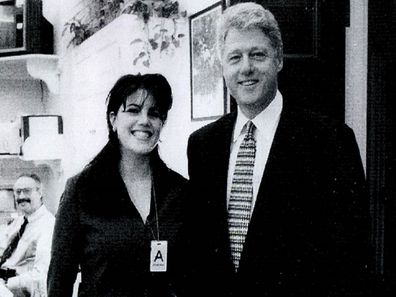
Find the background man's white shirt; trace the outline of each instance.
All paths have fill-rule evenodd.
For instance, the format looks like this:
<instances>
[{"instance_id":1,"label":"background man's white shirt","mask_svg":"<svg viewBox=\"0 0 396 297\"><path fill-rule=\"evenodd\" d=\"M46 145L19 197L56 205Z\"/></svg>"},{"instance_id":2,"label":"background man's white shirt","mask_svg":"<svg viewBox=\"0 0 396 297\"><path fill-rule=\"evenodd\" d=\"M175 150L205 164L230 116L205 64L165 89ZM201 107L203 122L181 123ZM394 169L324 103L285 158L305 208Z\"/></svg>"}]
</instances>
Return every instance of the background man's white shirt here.
<instances>
[{"instance_id":1,"label":"background man's white shirt","mask_svg":"<svg viewBox=\"0 0 396 297\"><path fill-rule=\"evenodd\" d=\"M33 296L46 296L46 278L49 266L53 231L55 222L55 218L47 209L43 204L41 207L28 217L28 223L24 232L14 252L1 267L4 268L16 269L17 276L8 279L7 286L13 292L15 296L23 296L24 289ZM0 245L3 250L18 231L23 222L24 217L20 216L11 223L5 235L0 240Z\"/></svg>"}]
</instances>

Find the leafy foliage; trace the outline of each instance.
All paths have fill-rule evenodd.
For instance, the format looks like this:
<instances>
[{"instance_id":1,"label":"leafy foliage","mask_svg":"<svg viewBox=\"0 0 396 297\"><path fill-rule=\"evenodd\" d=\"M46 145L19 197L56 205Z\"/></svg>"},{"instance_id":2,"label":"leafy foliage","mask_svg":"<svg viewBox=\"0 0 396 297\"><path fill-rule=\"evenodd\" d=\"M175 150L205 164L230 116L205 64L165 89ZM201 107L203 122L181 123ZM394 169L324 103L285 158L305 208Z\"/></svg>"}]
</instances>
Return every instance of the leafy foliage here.
<instances>
[{"instance_id":1,"label":"leafy foliage","mask_svg":"<svg viewBox=\"0 0 396 297\"><path fill-rule=\"evenodd\" d=\"M75 46L80 44L113 20L122 14L130 14L137 15L143 22L147 37L146 41L140 38L132 40L131 44L144 43L144 50L139 53L134 59L132 64L136 65L141 59L144 66L149 67L150 63L151 52L158 50L162 53L172 46L176 48L180 46L180 38L184 37L184 34L177 34L177 19L186 18L187 12L179 10L179 4L177 0L106 0L100 0L96 1L91 1L91 5L85 10L80 12L64 25L63 35L67 32L72 35L68 46L73 45ZM173 22L173 33L164 27L163 22L155 26L158 32L151 36L150 35L148 23L152 17L157 18L171 19Z\"/></svg>"}]
</instances>

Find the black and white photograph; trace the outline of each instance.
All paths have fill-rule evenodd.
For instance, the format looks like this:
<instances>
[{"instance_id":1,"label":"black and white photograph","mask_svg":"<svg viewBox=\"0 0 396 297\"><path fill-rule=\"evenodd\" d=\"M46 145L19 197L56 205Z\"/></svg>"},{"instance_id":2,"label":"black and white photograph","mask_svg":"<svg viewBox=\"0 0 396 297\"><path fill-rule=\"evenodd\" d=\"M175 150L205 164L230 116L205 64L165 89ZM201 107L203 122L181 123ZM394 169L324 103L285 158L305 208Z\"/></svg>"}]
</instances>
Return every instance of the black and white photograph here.
<instances>
[{"instance_id":1,"label":"black and white photograph","mask_svg":"<svg viewBox=\"0 0 396 297\"><path fill-rule=\"evenodd\" d=\"M344 0L0 0L0 297L187 297L396 296L396 150L395 137L396 1Z\"/></svg>"}]
</instances>

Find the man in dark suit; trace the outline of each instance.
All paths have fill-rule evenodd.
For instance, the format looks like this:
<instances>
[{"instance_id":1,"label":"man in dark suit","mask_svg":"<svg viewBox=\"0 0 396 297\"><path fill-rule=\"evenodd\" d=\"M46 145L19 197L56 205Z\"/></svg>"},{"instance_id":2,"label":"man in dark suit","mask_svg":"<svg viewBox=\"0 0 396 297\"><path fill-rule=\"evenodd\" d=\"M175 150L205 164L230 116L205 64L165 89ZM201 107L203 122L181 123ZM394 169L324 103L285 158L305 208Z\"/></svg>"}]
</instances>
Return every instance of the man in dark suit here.
<instances>
[{"instance_id":1,"label":"man in dark suit","mask_svg":"<svg viewBox=\"0 0 396 297\"><path fill-rule=\"evenodd\" d=\"M193 133L189 140L188 149L189 171L192 197L186 225L187 235L184 239L186 255L183 259L187 277L184 281L187 296L347 296L364 295L369 255L368 233L369 225L369 213L368 200L365 194L365 178L357 145L352 130L344 124L336 123L325 117L309 112L293 109L287 105L278 89L277 76L283 65L283 45L279 27L272 13L255 3L242 3L227 8L220 21L218 43L224 78L228 89L237 102L237 111L231 113Z\"/></svg>"}]
</instances>

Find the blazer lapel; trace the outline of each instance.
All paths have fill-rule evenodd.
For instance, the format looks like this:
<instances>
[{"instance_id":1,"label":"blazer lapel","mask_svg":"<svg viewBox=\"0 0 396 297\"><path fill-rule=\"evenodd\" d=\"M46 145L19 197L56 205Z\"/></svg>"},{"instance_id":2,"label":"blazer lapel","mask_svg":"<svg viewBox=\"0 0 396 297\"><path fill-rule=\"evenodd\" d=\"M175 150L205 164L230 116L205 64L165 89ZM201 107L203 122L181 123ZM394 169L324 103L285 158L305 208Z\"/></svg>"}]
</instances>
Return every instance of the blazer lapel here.
<instances>
[{"instance_id":1,"label":"blazer lapel","mask_svg":"<svg viewBox=\"0 0 396 297\"><path fill-rule=\"evenodd\" d=\"M288 177L287 171L294 165L290 163L290 152L295 147L296 135L295 123L289 111L283 110L281 117L270 151L258 193L253 213L251 219L241 258L240 266L243 267L251 256L252 252L248 251L252 248L256 250L255 246L260 245L261 254L263 257L272 255L268 251L274 242L270 242L277 236L274 226L282 209L279 209L281 204L277 195L279 188L279 181ZM259 242L260 238L265 238L269 241L264 243ZM255 260L253 255L252 261Z\"/></svg>"},{"instance_id":2,"label":"blazer lapel","mask_svg":"<svg viewBox=\"0 0 396 297\"><path fill-rule=\"evenodd\" d=\"M216 137L215 144L212 146L214 159L213 165L216 166L216 182L219 186L219 196L221 208L227 211L226 206L226 198L227 183L228 171L230 152L230 148L233 131L234 126L236 118L236 113L233 113L226 116L223 122L218 127L215 137Z\"/></svg>"},{"instance_id":3,"label":"blazer lapel","mask_svg":"<svg viewBox=\"0 0 396 297\"><path fill-rule=\"evenodd\" d=\"M264 172L258 193L256 204L258 209L263 206L261 197L268 195L268 191L272 192L271 188L276 184L276 181L283 177L283 173L285 172L285 166L289 166L292 164L287 164L290 157L290 153L295 147L296 136L295 129L296 124L290 112L286 109L282 114L273 140Z\"/></svg>"},{"instance_id":4,"label":"blazer lapel","mask_svg":"<svg viewBox=\"0 0 396 297\"><path fill-rule=\"evenodd\" d=\"M215 243L216 253L223 255L223 258L232 272L232 264L228 231L227 192L227 182L230 148L234 124L236 119L236 113L231 113L215 123L212 136L213 141L210 146L210 154L208 154L211 158L210 171L211 171L210 175L213 193L210 196L208 212L210 212L214 224L211 228L218 231L214 231L216 244Z\"/></svg>"}]
</instances>

